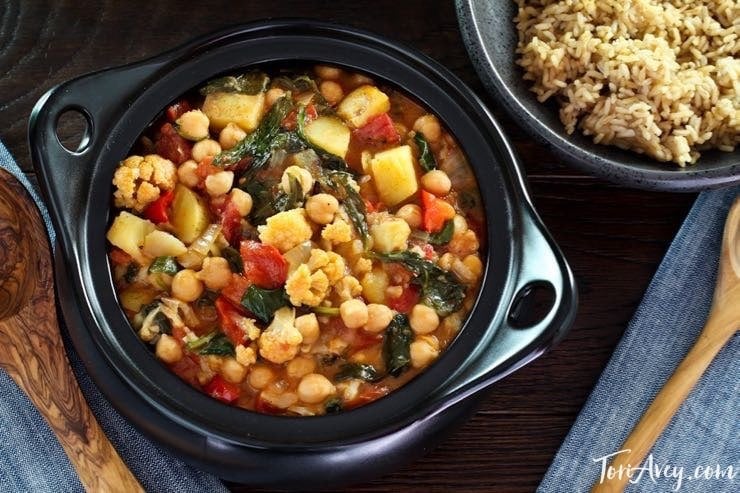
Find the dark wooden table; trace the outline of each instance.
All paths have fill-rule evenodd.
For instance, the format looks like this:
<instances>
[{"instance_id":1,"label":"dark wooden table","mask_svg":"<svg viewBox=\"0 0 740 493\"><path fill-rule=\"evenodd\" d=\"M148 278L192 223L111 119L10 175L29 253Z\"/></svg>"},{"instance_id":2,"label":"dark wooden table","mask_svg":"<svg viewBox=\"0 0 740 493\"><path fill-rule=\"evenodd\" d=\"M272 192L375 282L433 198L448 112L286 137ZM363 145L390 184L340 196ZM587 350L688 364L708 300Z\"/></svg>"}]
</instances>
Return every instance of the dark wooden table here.
<instances>
[{"instance_id":1,"label":"dark wooden table","mask_svg":"<svg viewBox=\"0 0 740 493\"><path fill-rule=\"evenodd\" d=\"M566 339L550 353L493 387L476 416L427 456L393 474L351 488L355 492L533 492L602 371L664 253L693 200L693 195L646 192L619 188L565 166L546 147L535 143L485 94L462 43L452 2L364 0L353 2L326 2L309 0L252 2L200 0L196 2L130 1L67 1L9 0L0 5L0 137L25 171L32 172L26 138L27 118L35 101L51 86L86 72L135 61L175 46L195 36L236 23L271 17L298 16L327 20L368 29L416 47L449 68L462 79L492 108L515 144L526 169L537 208L574 269L580 288L580 310L575 324ZM234 486L234 491L254 491Z\"/></svg>"}]
</instances>

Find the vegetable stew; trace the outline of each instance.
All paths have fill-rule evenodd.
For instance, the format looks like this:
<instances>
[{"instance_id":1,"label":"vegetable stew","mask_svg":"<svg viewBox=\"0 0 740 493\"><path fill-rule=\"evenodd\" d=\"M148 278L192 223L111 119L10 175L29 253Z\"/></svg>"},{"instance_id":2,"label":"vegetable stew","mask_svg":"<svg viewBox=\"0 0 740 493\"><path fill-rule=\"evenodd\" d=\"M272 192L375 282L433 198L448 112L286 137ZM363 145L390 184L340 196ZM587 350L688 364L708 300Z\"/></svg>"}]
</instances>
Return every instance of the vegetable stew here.
<instances>
[{"instance_id":1,"label":"vegetable stew","mask_svg":"<svg viewBox=\"0 0 740 493\"><path fill-rule=\"evenodd\" d=\"M151 347L155 356L187 383L224 403L263 413L307 416L338 412L367 404L398 388L434 362L455 337L473 305L484 269L480 251L485 227L477 184L457 143L440 121L400 90L336 67L314 66L302 71L254 70L215 79L172 103L145 131L129 155L117 167L113 180L115 215L108 231L109 257L120 304L141 340Z\"/></svg>"}]
</instances>

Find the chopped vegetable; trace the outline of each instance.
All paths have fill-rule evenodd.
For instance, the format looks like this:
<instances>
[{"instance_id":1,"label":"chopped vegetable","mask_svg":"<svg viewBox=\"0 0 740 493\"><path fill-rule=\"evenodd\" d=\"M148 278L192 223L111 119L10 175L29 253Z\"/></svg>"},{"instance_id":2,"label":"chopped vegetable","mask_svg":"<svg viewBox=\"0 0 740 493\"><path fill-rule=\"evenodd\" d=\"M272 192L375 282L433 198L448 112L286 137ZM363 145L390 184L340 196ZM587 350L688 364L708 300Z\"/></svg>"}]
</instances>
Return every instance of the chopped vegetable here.
<instances>
[{"instance_id":1,"label":"chopped vegetable","mask_svg":"<svg viewBox=\"0 0 740 493\"><path fill-rule=\"evenodd\" d=\"M179 268L176 261L174 257L170 256L162 256L155 258L149 268L149 273L160 273L169 275L174 276L178 272Z\"/></svg>"},{"instance_id":2,"label":"chopped vegetable","mask_svg":"<svg viewBox=\"0 0 740 493\"><path fill-rule=\"evenodd\" d=\"M219 296L215 301L215 306L218 316L219 322L224 333L234 345L236 345L244 343L247 335L238 322L244 318L237 308L223 296Z\"/></svg>"},{"instance_id":3,"label":"chopped vegetable","mask_svg":"<svg viewBox=\"0 0 740 493\"><path fill-rule=\"evenodd\" d=\"M392 207L411 197L418 189L418 185L412 152L410 146L404 145L376 153L370 162L370 168L377 191L383 203Z\"/></svg>"},{"instance_id":4,"label":"chopped vegetable","mask_svg":"<svg viewBox=\"0 0 740 493\"><path fill-rule=\"evenodd\" d=\"M241 389L238 385L227 381L219 375L215 375L211 381L203 388L203 391L210 396L230 405L239 399Z\"/></svg>"},{"instance_id":5,"label":"chopped vegetable","mask_svg":"<svg viewBox=\"0 0 740 493\"><path fill-rule=\"evenodd\" d=\"M374 117L367 122L364 126L354 131L354 137L368 144L379 145L379 144L388 145L400 143L401 138L395 127L392 118L386 113Z\"/></svg>"},{"instance_id":6,"label":"chopped vegetable","mask_svg":"<svg viewBox=\"0 0 740 493\"><path fill-rule=\"evenodd\" d=\"M210 215L207 207L203 199L192 190L183 185L179 185L175 188L170 221L177 237L187 245L196 239L205 231L209 224L210 220Z\"/></svg>"},{"instance_id":7,"label":"chopped vegetable","mask_svg":"<svg viewBox=\"0 0 740 493\"><path fill-rule=\"evenodd\" d=\"M344 158L348 150L351 134L349 128L338 118L331 116L322 116L306 124L302 132L309 143L319 147L334 155Z\"/></svg>"},{"instance_id":8,"label":"chopped vegetable","mask_svg":"<svg viewBox=\"0 0 740 493\"><path fill-rule=\"evenodd\" d=\"M378 381L383 378L375 368L375 367L369 364L355 363L349 363L341 366L339 370L334 377L334 381L341 381L355 378L370 382Z\"/></svg>"},{"instance_id":9,"label":"chopped vegetable","mask_svg":"<svg viewBox=\"0 0 740 493\"><path fill-rule=\"evenodd\" d=\"M261 288L268 289L275 289L285 284L287 278L288 268L287 262L277 249L272 246L249 240L250 241L242 241L240 247L240 252L243 262L244 274L248 281Z\"/></svg>"},{"instance_id":10,"label":"chopped vegetable","mask_svg":"<svg viewBox=\"0 0 740 493\"><path fill-rule=\"evenodd\" d=\"M212 80L205 85L200 91L203 96L219 92L224 93L238 93L250 95L255 95L266 90L268 84L270 79L265 73L258 71L251 71L244 74L236 76L227 76Z\"/></svg>"},{"instance_id":11,"label":"chopped vegetable","mask_svg":"<svg viewBox=\"0 0 740 493\"><path fill-rule=\"evenodd\" d=\"M114 220L106 235L109 242L124 251L140 264L148 264L139 247L143 246L145 237L150 233L156 229L154 224L149 221L134 215L126 211L121 211Z\"/></svg>"},{"instance_id":12,"label":"chopped vegetable","mask_svg":"<svg viewBox=\"0 0 740 493\"><path fill-rule=\"evenodd\" d=\"M437 164L434 155L431 150L427 141L421 132L417 132L414 137L414 141L419 149L419 157L418 161L421 168L427 172L437 168Z\"/></svg>"},{"instance_id":13,"label":"chopped vegetable","mask_svg":"<svg viewBox=\"0 0 740 493\"><path fill-rule=\"evenodd\" d=\"M147 207L144 211L144 216L149 220L155 223L166 223L169 219L167 210L174 198L174 190L169 190L163 194L156 200L147 206Z\"/></svg>"},{"instance_id":14,"label":"chopped vegetable","mask_svg":"<svg viewBox=\"0 0 740 493\"><path fill-rule=\"evenodd\" d=\"M383 347L383 355L388 373L396 377L400 376L409 366L411 361L410 352L410 345L413 339L413 332L411 329L406 315L401 314L397 314L392 320L386 331Z\"/></svg>"},{"instance_id":15,"label":"chopped vegetable","mask_svg":"<svg viewBox=\"0 0 740 493\"><path fill-rule=\"evenodd\" d=\"M390 110L390 101L387 95L374 86L368 85L364 85L355 89L343 99L337 108L337 114L354 127L357 128L364 126L369 120L378 115L386 113Z\"/></svg>"},{"instance_id":16,"label":"chopped vegetable","mask_svg":"<svg viewBox=\"0 0 740 493\"><path fill-rule=\"evenodd\" d=\"M441 245L449 243L452 238L454 231L454 222L450 219L445 222L443 228L437 233L429 235L428 242L433 245Z\"/></svg>"},{"instance_id":17,"label":"chopped vegetable","mask_svg":"<svg viewBox=\"0 0 740 493\"><path fill-rule=\"evenodd\" d=\"M425 231L432 233L436 233L442 230L446 222L454 217L455 213L454 208L447 202L424 190L421 191L422 213L422 221Z\"/></svg>"},{"instance_id":18,"label":"chopped vegetable","mask_svg":"<svg viewBox=\"0 0 740 493\"><path fill-rule=\"evenodd\" d=\"M241 301L241 305L247 310L252 313L260 320L265 323L269 323L273 318L276 311L282 307L288 305L288 300L286 295L284 289L266 289L260 288L251 284L244 294Z\"/></svg>"}]
</instances>

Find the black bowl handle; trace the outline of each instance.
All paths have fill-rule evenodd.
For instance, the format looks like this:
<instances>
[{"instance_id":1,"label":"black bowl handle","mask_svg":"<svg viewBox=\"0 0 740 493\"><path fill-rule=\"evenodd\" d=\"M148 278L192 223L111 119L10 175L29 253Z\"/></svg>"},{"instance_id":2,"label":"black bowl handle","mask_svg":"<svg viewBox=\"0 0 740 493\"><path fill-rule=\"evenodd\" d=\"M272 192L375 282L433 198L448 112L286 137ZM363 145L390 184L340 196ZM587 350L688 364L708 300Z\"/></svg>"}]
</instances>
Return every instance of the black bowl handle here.
<instances>
[{"instance_id":1,"label":"black bowl handle","mask_svg":"<svg viewBox=\"0 0 740 493\"><path fill-rule=\"evenodd\" d=\"M41 186L42 193L49 203L55 227L64 229L70 237L76 237L83 220L82 216L89 190L92 165L109 138L110 123L114 121L114 116L133 94L134 88L156 72L164 63L160 58L145 62L89 74L54 87L45 93L34 106L29 122L29 145L35 170ZM61 143L57 133L57 125L61 116L70 111L79 112L86 119L86 129L77 149L68 149Z\"/></svg>"},{"instance_id":2,"label":"black bowl handle","mask_svg":"<svg viewBox=\"0 0 740 493\"><path fill-rule=\"evenodd\" d=\"M490 337L471 358L463 371L452 379L437 402L433 404L432 414L436 414L485 389L498 380L527 364L556 344L565 334L574 320L577 307L577 289L573 274L559 249L550 236L533 208L526 201L521 216L522 250L517 279L509 306L503 321L493 321L487 331ZM534 293L533 287L547 287L553 296L554 300L544 316L528 325L523 326L518 322L517 313L530 294Z\"/></svg>"}]
</instances>

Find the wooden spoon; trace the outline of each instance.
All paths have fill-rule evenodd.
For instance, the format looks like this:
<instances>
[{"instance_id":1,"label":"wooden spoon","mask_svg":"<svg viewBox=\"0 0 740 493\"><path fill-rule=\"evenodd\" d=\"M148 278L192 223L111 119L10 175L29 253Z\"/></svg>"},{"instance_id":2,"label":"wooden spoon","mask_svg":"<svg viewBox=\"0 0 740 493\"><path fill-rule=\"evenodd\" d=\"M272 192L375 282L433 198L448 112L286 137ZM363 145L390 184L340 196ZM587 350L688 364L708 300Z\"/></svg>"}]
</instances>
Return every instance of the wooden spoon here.
<instances>
[{"instance_id":1,"label":"wooden spoon","mask_svg":"<svg viewBox=\"0 0 740 493\"><path fill-rule=\"evenodd\" d=\"M32 401L51 427L79 475L81 482L87 491L124 492L144 492L143 488L124 463L106 436L90 410L74 376L66 356L57 321L50 250L46 230L34 202L20 183L6 171L0 169L0 347L0 364Z\"/></svg>"},{"instance_id":2,"label":"wooden spoon","mask_svg":"<svg viewBox=\"0 0 740 493\"><path fill-rule=\"evenodd\" d=\"M604 482L595 484L592 493L623 492L630 477L626 473L628 467L638 468L673 416L714 358L740 328L740 198L737 198L726 220L720 257L718 275L713 302L706 324L694 345L658 394L620 449L624 451L616 456L610 467L617 474L611 479L605 476Z\"/></svg>"}]
</instances>

